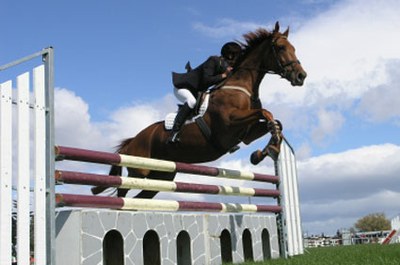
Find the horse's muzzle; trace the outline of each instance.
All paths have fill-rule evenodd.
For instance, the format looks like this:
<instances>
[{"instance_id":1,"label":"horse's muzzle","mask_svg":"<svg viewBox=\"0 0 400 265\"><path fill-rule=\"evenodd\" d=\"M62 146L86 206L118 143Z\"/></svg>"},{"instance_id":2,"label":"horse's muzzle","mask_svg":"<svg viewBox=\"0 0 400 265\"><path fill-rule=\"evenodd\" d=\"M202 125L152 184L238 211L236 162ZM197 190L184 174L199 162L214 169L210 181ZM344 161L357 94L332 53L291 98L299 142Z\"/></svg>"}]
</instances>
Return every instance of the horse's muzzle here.
<instances>
[{"instance_id":1,"label":"horse's muzzle","mask_svg":"<svg viewBox=\"0 0 400 265\"><path fill-rule=\"evenodd\" d=\"M292 86L302 86L304 83L305 78L307 77L307 73L301 69L302 70L298 70L294 69L293 70L287 73L286 75L286 79L290 82Z\"/></svg>"},{"instance_id":2,"label":"horse's muzzle","mask_svg":"<svg viewBox=\"0 0 400 265\"><path fill-rule=\"evenodd\" d=\"M292 82L292 85L298 86L302 86L304 83L305 78L307 77L307 73L304 71L299 71L295 73L294 84Z\"/></svg>"}]
</instances>

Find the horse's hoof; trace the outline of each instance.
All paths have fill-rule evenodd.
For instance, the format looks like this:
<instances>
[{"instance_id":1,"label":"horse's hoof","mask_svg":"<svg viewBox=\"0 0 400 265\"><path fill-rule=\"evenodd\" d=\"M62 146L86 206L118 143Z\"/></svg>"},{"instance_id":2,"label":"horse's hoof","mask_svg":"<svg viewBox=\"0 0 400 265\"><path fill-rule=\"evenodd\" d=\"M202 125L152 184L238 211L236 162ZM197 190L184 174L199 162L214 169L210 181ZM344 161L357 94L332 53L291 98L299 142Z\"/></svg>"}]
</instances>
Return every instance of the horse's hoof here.
<instances>
[{"instance_id":1,"label":"horse's hoof","mask_svg":"<svg viewBox=\"0 0 400 265\"><path fill-rule=\"evenodd\" d=\"M103 192L105 189L106 188L102 187L96 186L97 187L92 187L91 190L92 194L95 195L96 195Z\"/></svg>"},{"instance_id":2,"label":"horse's hoof","mask_svg":"<svg viewBox=\"0 0 400 265\"><path fill-rule=\"evenodd\" d=\"M258 151L253 152L250 157L250 162L254 165L256 165L260 163L263 159L261 150L256 150Z\"/></svg>"}]
</instances>

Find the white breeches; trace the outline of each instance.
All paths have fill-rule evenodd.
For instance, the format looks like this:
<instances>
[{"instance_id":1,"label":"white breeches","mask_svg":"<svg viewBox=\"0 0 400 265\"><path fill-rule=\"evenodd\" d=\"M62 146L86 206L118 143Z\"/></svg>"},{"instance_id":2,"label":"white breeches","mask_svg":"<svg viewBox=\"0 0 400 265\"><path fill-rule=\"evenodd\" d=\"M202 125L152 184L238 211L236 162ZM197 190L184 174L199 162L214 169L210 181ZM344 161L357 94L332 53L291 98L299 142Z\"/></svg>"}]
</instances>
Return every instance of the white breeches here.
<instances>
[{"instance_id":1,"label":"white breeches","mask_svg":"<svg viewBox=\"0 0 400 265\"><path fill-rule=\"evenodd\" d=\"M179 88L181 89L174 88L174 93L177 98L183 103L187 102L188 106L192 109L194 108L196 103L196 99L193 95L189 90L184 88Z\"/></svg>"}]
</instances>

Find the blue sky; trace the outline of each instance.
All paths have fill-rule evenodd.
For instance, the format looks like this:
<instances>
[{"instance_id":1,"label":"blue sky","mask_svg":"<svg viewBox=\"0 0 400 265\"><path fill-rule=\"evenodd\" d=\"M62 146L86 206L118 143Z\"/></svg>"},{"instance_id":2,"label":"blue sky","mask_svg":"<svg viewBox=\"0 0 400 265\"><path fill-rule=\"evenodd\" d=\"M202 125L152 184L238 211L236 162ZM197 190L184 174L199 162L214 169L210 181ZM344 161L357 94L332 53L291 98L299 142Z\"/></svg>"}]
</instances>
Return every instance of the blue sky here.
<instances>
[{"instance_id":1,"label":"blue sky","mask_svg":"<svg viewBox=\"0 0 400 265\"><path fill-rule=\"evenodd\" d=\"M278 19L283 30L290 26L289 39L296 48L296 53L309 75L303 87L291 87L287 81L268 75L261 84L261 97L264 107L272 111L284 124L284 133L295 149L298 159L300 191L304 230L310 233L335 233L337 229L350 227L360 217L373 212L384 212L389 218L397 215L400 211L395 201L400 201L400 77L400 38L397 33L400 26L400 3L396 1L327 0L279 1L254 0L250 1L25 1L5 1L1 3L1 22L0 64L6 63L51 45L55 48L56 122L56 136L58 144L77 146L111 151L119 140L133 135L149 124L160 119L175 108L177 101L172 94L171 71L182 71L188 59L194 67L210 55L219 53L221 45L227 41L241 40L243 34L261 27L271 29ZM259 172L273 172L271 160L256 167L249 166L248 156L253 150L263 147L268 139L264 138L212 164L220 166L246 168ZM2 73L0 81L7 80L8 76Z\"/></svg>"}]
</instances>

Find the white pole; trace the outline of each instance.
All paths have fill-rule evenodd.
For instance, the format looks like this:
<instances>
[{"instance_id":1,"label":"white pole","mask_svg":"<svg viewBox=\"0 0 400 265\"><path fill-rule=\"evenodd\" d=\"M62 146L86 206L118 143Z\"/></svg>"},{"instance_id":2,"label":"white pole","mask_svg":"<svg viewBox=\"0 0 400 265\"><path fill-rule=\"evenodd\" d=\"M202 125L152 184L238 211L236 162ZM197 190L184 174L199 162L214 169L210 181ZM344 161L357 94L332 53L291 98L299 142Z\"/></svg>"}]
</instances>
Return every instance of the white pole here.
<instances>
[{"instance_id":1,"label":"white pole","mask_svg":"<svg viewBox=\"0 0 400 265\"><path fill-rule=\"evenodd\" d=\"M34 165L33 165L35 185L34 192L34 203L35 201L34 210L34 228L35 250L35 264L46 264L46 138L45 115L45 99L44 76L44 65L42 65L33 69L33 79L34 101L34 144L33 148L34 152Z\"/></svg>"},{"instance_id":2,"label":"white pole","mask_svg":"<svg viewBox=\"0 0 400 265\"><path fill-rule=\"evenodd\" d=\"M18 157L17 176L17 250L18 264L29 264L30 256L30 247L29 245L30 239L30 163L29 159L30 157L29 127L30 123L29 116L29 73L27 72L17 77L17 129L18 133L17 154Z\"/></svg>"},{"instance_id":3,"label":"white pole","mask_svg":"<svg viewBox=\"0 0 400 265\"><path fill-rule=\"evenodd\" d=\"M11 94L12 88L12 81L8 81L0 85L0 160L0 265L11 265L12 233L12 98Z\"/></svg>"}]
</instances>

